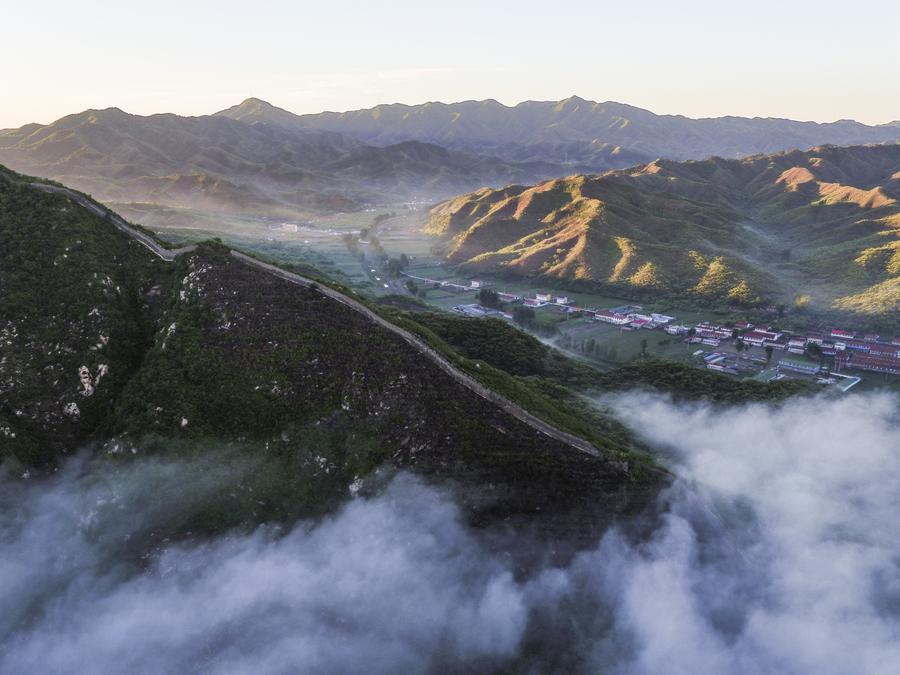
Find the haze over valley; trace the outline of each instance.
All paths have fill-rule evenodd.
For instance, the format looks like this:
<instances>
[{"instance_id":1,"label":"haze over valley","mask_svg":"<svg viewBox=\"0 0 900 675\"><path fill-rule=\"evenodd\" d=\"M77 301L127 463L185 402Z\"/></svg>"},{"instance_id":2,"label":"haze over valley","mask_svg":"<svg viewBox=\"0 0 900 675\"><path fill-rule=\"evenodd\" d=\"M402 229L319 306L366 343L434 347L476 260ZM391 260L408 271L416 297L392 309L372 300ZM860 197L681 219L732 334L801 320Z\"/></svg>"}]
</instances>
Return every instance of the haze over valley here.
<instances>
[{"instance_id":1,"label":"haze over valley","mask_svg":"<svg viewBox=\"0 0 900 675\"><path fill-rule=\"evenodd\" d=\"M844 145L900 141L900 125L869 126L850 121L822 124L773 119L726 118L702 120L665 116L618 103L596 103L573 97L557 102L526 102L510 108L493 101L381 106L368 110L300 116L253 98L209 116L181 117L171 114L137 116L114 108L74 113L48 125L33 124L0 132L0 162L20 171L64 182L122 208L134 203L164 208L281 216L331 213L412 200L430 202L475 188L525 183L568 174L623 168L657 159L701 159L714 155L729 158L830 144ZM179 215L190 223L190 212Z\"/></svg>"},{"instance_id":2,"label":"haze over valley","mask_svg":"<svg viewBox=\"0 0 900 675\"><path fill-rule=\"evenodd\" d=\"M62 181L112 204L134 204L183 210L182 223L191 224L191 211L293 218L311 215L361 210L367 207L412 200L429 201L483 185L532 180L555 173L548 165L509 162L468 153L450 152L432 144L408 141L385 147L370 146L347 135L312 129L285 111L253 100L213 116L185 118L173 115L135 116L116 109L93 110L71 115L45 127L36 125L0 132L0 161L18 170Z\"/></svg>"},{"instance_id":3,"label":"haze over valley","mask_svg":"<svg viewBox=\"0 0 900 675\"><path fill-rule=\"evenodd\" d=\"M341 114L296 115L255 98L204 117L136 116L114 109L85 111L46 126L34 125L0 132L0 161L20 171L56 180L94 195L133 220L155 228L261 239L282 221L307 223L340 235L331 225L335 216L363 231L377 214L409 214L402 225L413 240L409 252L436 253L468 274L512 274L585 283L625 297L676 294L735 303L792 302L796 296L811 297L821 309L883 314L898 308L898 282L893 257L898 232L896 219L897 125L868 126L850 121L824 124L733 117L701 120L659 115L623 104L600 104L573 97L557 102L527 102L510 108L491 101L413 106L393 105ZM707 157L722 157L683 164L672 161ZM425 213L432 204L450 196L451 200ZM885 146L826 147L865 143Z\"/></svg>"},{"instance_id":4,"label":"haze over valley","mask_svg":"<svg viewBox=\"0 0 900 675\"><path fill-rule=\"evenodd\" d=\"M329 674L894 675L900 671L900 91L894 86L900 6L880 0L796 2L547 3L289 3L63 3L5 7L0 128L0 674Z\"/></svg>"}]
</instances>

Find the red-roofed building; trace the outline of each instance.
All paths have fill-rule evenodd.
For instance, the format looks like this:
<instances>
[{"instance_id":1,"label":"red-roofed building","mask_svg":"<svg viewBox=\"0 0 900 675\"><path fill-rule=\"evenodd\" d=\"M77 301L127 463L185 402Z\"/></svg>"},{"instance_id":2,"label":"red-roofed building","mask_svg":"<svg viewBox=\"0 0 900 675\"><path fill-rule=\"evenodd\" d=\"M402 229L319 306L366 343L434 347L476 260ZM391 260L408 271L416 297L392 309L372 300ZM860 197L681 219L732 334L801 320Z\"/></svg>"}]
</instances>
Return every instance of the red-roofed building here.
<instances>
[{"instance_id":1,"label":"red-roofed building","mask_svg":"<svg viewBox=\"0 0 900 675\"><path fill-rule=\"evenodd\" d=\"M889 358L860 353L854 353L851 355L846 353L836 357L836 363L841 367L846 367L876 372L886 373L896 375L900 375L900 359L894 358Z\"/></svg>"},{"instance_id":2,"label":"red-roofed building","mask_svg":"<svg viewBox=\"0 0 900 675\"><path fill-rule=\"evenodd\" d=\"M869 345L868 353L874 356L879 356L883 357L896 358L900 359L900 345L891 345L879 343Z\"/></svg>"},{"instance_id":3,"label":"red-roofed building","mask_svg":"<svg viewBox=\"0 0 900 675\"><path fill-rule=\"evenodd\" d=\"M846 331L839 329L832 329L830 335L835 338L846 339L852 339L856 337L856 333L851 331Z\"/></svg>"},{"instance_id":4,"label":"red-roofed building","mask_svg":"<svg viewBox=\"0 0 900 675\"><path fill-rule=\"evenodd\" d=\"M782 334L765 330L757 329L746 333L740 338L747 344L761 347L768 342L775 342Z\"/></svg>"}]
</instances>

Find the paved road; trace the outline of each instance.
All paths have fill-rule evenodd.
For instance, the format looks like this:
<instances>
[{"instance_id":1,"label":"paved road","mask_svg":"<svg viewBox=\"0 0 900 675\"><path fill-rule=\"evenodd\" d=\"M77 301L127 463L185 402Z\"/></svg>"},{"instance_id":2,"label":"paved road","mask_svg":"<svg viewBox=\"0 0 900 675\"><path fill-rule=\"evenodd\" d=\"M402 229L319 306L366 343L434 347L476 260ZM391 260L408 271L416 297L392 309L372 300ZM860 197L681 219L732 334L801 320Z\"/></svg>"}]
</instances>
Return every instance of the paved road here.
<instances>
[{"instance_id":1,"label":"paved road","mask_svg":"<svg viewBox=\"0 0 900 675\"><path fill-rule=\"evenodd\" d=\"M321 293L343 304L364 315L375 323L399 336L434 363L456 381L481 397L495 404L508 413L539 432L565 444L594 456L601 456L600 451L590 443L583 439L558 429L531 414L518 405L495 392L460 370L416 335L386 320L358 301L336 290L307 278L260 261L232 249L231 253L235 258L295 284L308 287L313 286Z\"/></svg>"},{"instance_id":2,"label":"paved road","mask_svg":"<svg viewBox=\"0 0 900 675\"><path fill-rule=\"evenodd\" d=\"M112 211L94 202L83 195L67 188L39 183L30 183L30 186L45 192L65 195L73 201L99 216L106 219L119 229L124 232L143 245L160 258L167 261L173 261L178 255L195 250L196 246L192 245L174 249L168 249L162 246L152 237L131 226Z\"/></svg>"},{"instance_id":3,"label":"paved road","mask_svg":"<svg viewBox=\"0 0 900 675\"><path fill-rule=\"evenodd\" d=\"M396 334L439 367L454 380L482 398L491 402L540 433L593 456L601 456L600 452L595 446L583 439L551 426L460 370L416 335L386 320L358 301L330 287L303 276L284 270L274 265L262 262L233 249L230 253L237 259L287 281L307 287L314 287L323 294L362 314L378 325ZM87 198L83 195L67 188L38 183L30 183L32 187L51 193L62 194L92 212L106 219L119 229L138 241L163 260L172 261L179 255L195 250L196 246L191 245L176 249L166 249L147 234L132 227L113 212Z\"/></svg>"}]
</instances>

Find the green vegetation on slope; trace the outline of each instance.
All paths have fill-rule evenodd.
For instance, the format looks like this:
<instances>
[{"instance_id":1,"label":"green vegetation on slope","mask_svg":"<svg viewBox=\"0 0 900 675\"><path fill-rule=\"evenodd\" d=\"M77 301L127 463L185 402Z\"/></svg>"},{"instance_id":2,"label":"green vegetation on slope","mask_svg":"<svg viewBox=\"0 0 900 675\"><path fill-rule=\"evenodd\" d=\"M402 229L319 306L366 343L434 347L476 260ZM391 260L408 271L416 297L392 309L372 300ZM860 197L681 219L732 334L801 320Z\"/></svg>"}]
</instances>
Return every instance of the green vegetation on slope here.
<instances>
[{"instance_id":1,"label":"green vegetation on slope","mask_svg":"<svg viewBox=\"0 0 900 675\"><path fill-rule=\"evenodd\" d=\"M435 336L434 341L447 356L552 422L594 440L607 452L598 458L533 428L461 384L400 336L314 288L298 286L235 258L227 247L210 241L172 263L161 263L102 218L94 218L64 197L47 195L6 181L0 199L10 206L0 224L4 255L4 340L10 347L0 360L1 406L0 457L30 466L53 467L68 453L89 445L112 459L150 453L202 454L220 448L260 466L239 488L261 492L259 510L274 516L310 512L343 495L382 464L412 468L432 476L491 484L506 513L527 512L568 504L608 502L613 511L629 503L635 485L651 486L661 477L642 462L621 462L633 454L628 435L607 434L584 413L497 369L462 357ZM231 522L247 509L226 506L212 521ZM45 266L51 270L44 285L29 286ZM634 492L643 501L653 490L643 487ZM38 214L34 219L15 216L21 210ZM234 504L251 502L243 492Z\"/></svg>"},{"instance_id":2,"label":"green vegetation on slope","mask_svg":"<svg viewBox=\"0 0 900 675\"><path fill-rule=\"evenodd\" d=\"M568 403L576 398L576 392L598 394L636 389L650 389L670 394L677 399L706 401L716 403L777 402L795 395L814 392L816 388L795 380L766 383L736 378L706 370L701 370L679 362L654 357L638 358L611 370L601 370L587 363L577 362L509 324L495 319L481 319L420 312L411 315L411 319L427 327L458 351L471 359L482 360L495 368L516 376L517 380L552 401Z\"/></svg>"},{"instance_id":3,"label":"green vegetation on slope","mask_svg":"<svg viewBox=\"0 0 900 675\"><path fill-rule=\"evenodd\" d=\"M677 400L692 400L705 401L721 404L736 404L752 402L778 402L797 395L810 394L820 390L814 385L796 380L787 380L769 383L764 383L748 379L740 379L705 370L701 370L685 364L656 358L650 358L633 361L599 376L595 383L599 390L611 392L623 392L638 389L653 390L671 394Z\"/></svg>"},{"instance_id":4,"label":"green vegetation on slope","mask_svg":"<svg viewBox=\"0 0 900 675\"><path fill-rule=\"evenodd\" d=\"M482 319L415 311L392 315L392 320L416 333L470 375L539 417L566 431L588 439L609 454L631 462L634 467L644 466L648 460L647 451L612 414L589 399L607 394L638 390L650 390L672 395L676 400L701 401L718 404L731 404L751 402L779 402L796 395L809 394L818 390L814 386L796 381L765 383L739 379L658 358L637 359L616 369L604 372L586 363L577 362L507 323L493 319Z\"/></svg>"},{"instance_id":5,"label":"green vegetation on slope","mask_svg":"<svg viewBox=\"0 0 900 675\"><path fill-rule=\"evenodd\" d=\"M5 447L31 462L77 448L107 416L116 397L143 356L159 289L153 287L164 282L161 265L146 249L104 221L61 196L46 194L22 185L6 171L0 177L0 341L3 345L0 374L0 439ZM79 394L86 390L78 370L84 366L94 393L89 397Z\"/></svg>"},{"instance_id":6,"label":"green vegetation on slope","mask_svg":"<svg viewBox=\"0 0 900 675\"><path fill-rule=\"evenodd\" d=\"M434 332L467 359L486 361L493 366L514 376L538 376L566 382L575 382L585 369L564 356L557 350L548 347L528 334L503 320L494 318L480 319L462 317L455 315L430 312L416 312L411 319Z\"/></svg>"}]
</instances>

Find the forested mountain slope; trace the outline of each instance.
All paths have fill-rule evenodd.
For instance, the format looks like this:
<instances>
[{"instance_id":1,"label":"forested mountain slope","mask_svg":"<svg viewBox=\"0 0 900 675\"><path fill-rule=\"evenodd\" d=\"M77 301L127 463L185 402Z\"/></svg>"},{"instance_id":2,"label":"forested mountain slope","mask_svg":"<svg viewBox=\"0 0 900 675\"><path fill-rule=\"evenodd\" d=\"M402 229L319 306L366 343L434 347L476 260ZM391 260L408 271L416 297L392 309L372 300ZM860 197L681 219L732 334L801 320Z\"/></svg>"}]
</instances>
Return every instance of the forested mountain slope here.
<instances>
[{"instance_id":1,"label":"forested mountain slope","mask_svg":"<svg viewBox=\"0 0 900 675\"><path fill-rule=\"evenodd\" d=\"M239 259L220 244L205 244L171 262L163 261L120 229L61 194L48 194L26 184L23 178L5 171L0 178L0 299L4 348L0 369L0 456L29 466L50 467L83 446L114 456L160 452L197 452L228 448L261 461L262 481L290 503L310 508L338 495L382 465L412 468L440 478L491 483L504 508L513 511L589 499L612 510L629 506L631 493L644 495L649 474L622 436L592 438L594 451L587 453L525 422L463 384L406 339L316 286L302 286ZM446 345L447 357L463 363ZM496 370L495 381L511 377Z\"/></svg>"}]
</instances>

